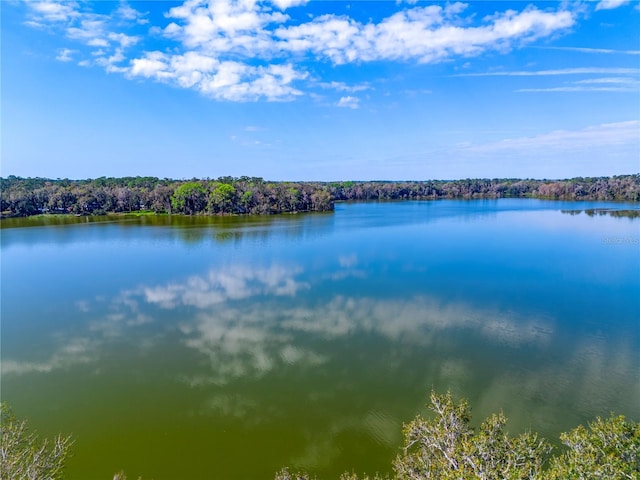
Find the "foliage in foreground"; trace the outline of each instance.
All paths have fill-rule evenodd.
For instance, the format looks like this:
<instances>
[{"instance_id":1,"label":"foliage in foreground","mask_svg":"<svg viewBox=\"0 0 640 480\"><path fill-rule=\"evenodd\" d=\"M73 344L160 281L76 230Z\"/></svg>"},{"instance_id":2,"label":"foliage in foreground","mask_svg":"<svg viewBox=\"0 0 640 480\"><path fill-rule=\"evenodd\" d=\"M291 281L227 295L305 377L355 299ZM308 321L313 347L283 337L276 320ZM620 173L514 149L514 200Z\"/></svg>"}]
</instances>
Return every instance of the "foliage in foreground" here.
<instances>
[{"instance_id":1,"label":"foliage in foreground","mask_svg":"<svg viewBox=\"0 0 640 480\"><path fill-rule=\"evenodd\" d=\"M72 442L70 437L57 436L51 443L46 439L41 441L35 433L29 433L26 421L18 421L6 405L3 402L0 406L0 428L1 432L0 449L0 480L54 480L62 478L63 469L66 460L69 455L69 449Z\"/></svg>"},{"instance_id":2,"label":"foliage in foreground","mask_svg":"<svg viewBox=\"0 0 640 480\"><path fill-rule=\"evenodd\" d=\"M640 424L628 421L622 416L612 416L605 420L598 418L586 428L582 426L561 435L562 442L568 448L559 455L551 456L552 448L545 440L530 432L512 438L504 429L507 420L502 413L493 415L486 419L476 431L470 425L470 410L466 401L455 402L451 394L439 395L432 392L430 410L435 414L429 420L419 416L404 426L404 447L393 463L393 478L400 480L504 480L530 479L535 480L584 480L599 479L606 480L640 479ZM286 468L276 474L276 480L310 480L310 476L304 473L293 473ZM339 480L367 480L372 477L344 473Z\"/></svg>"},{"instance_id":3,"label":"foliage in foreground","mask_svg":"<svg viewBox=\"0 0 640 480\"><path fill-rule=\"evenodd\" d=\"M586 427L582 426L560 436L567 449L557 455L552 455L552 447L534 433L525 433L512 438L505 430L506 419L502 413L490 416L476 429L470 426L470 406L463 400L456 402L450 393L440 395L432 392L430 409L434 414L429 418L417 417L404 426L404 447L393 463L393 475L383 478L401 480L525 480L640 480L640 424L627 420L622 416L612 416L607 419L597 419ZM69 455L70 438L58 436L53 442L41 441L34 433L28 433L26 422L17 420L4 403L0 405L1 420L0 469L0 480L61 480L65 461ZM311 480L309 475L284 469L276 474L275 480ZM344 473L339 480L382 480L383 477L358 476L354 473ZM114 475L114 480L126 480L125 474L121 472Z\"/></svg>"}]
</instances>

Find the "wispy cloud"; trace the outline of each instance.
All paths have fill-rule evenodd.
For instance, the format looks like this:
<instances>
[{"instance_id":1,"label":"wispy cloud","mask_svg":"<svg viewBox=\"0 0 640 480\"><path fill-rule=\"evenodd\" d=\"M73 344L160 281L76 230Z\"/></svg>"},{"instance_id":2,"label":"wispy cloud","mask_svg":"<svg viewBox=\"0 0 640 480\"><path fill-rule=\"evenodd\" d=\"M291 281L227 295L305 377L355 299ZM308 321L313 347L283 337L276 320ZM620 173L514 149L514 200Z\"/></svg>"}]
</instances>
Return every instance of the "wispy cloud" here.
<instances>
[{"instance_id":1,"label":"wispy cloud","mask_svg":"<svg viewBox=\"0 0 640 480\"><path fill-rule=\"evenodd\" d=\"M636 93L640 91L640 77L636 76L629 76L625 77L603 77L591 78L567 82L563 85L550 87L538 87L522 88L515 91L517 92L603 92L608 93L612 92L627 93Z\"/></svg>"},{"instance_id":2,"label":"wispy cloud","mask_svg":"<svg viewBox=\"0 0 640 480\"><path fill-rule=\"evenodd\" d=\"M150 21L146 18L147 14L139 11L131 7L126 0L121 0L115 14L125 20L130 20L134 21L140 25L144 25Z\"/></svg>"},{"instance_id":3,"label":"wispy cloud","mask_svg":"<svg viewBox=\"0 0 640 480\"><path fill-rule=\"evenodd\" d=\"M595 11L601 10L605 10L614 9L622 6L629 3L631 1L629 0L601 0L596 6Z\"/></svg>"},{"instance_id":4,"label":"wispy cloud","mask_svg":"<svg viewBox=\"0 0 640 480\"><path fill-rule=\"evenodd\" d=\"M357 92L369 90L372 88L368 83L364 83L360 84L350 85L343 82L332 81L330 82L323 82L319 83L319 86L324 89L331 89L342 92L356 93Z\"/></svg>"},{"instance_id":5,"label":"wispy cloud","mask_svg":"<svg viewBox=\"0 0 640 480\"><path fill-rule=\"evenodd\" d=\"M526 87L517 89L514 91L524 93L547 92L607 92L636 93L638 89L640 72L640 68L594 67L575 67L575 68L532 70L499 71L456 74L451 76L458 77L550 77L573 76L606 75L614 77L586 79L565 83L561 85Z\"/></svg>"},{"instance_id":6,"label":"wispy cloud","mask_svg":"<svg viewBox=\"0 0 640 480\"><path fill-rule=\"evenodd\" d=\"M572 83L579 84L603 84L626 85L639 85L640 81L637 79L626 77L606 77L602 78L598 78L579 80Z\"/></svg>"},{"instance_id":7,"label":"wispy cloud","mask_svg":"<svg viewBox=\"0 0 640 480\"><path fill-rule=\"evenodd\" d=\"M72 21L80 16L79 7L78 3L73 1L64 3L46 0L38 2L29 2L28 5L30 9L29 18L26 23L30 26L35 27L43 27L49 24L61 23L65 24Z\"/></svg>"},{"instance_id":8,"label":"wispy cloud","mask_svg":"<svg viewBox=\"0 0 640 480\"><path fill-rule=\"evenodd\" d=\"M561 86L559 87L537 88L527 88L517 89L516 92L526 93L545 92L605 92L612 93L610 92L627 93L637 93L638 91L637 87L627 86Z\"/></svg>"},{"instance_id":9,"label":"wispy cloud","mask_svg":"<svg viewBox=\"0 0 640 480\"><path fill-rule=\"evenodd\" d=\"M58 55L56 56L56 60L63 62L69 62L73 60L73 59L72 55L76 52L75 51L67 48L63 48L63 49L58 50Z\"/></svg>"},{"instance_id":10,"label":"wispy cloud","mask_svg":"<svg viewBox=\"0 0 640 480\"><path fill-rule=\"evenodd\" d=\"M572 47L559 47L548 46L544 47L534 47L540 49L551 50L568 51L591 54L612 54L635 55L640 55L640 50L620 50L601 48Z\"/></svg>"},{"instance_id":11,"label":"wispy cloud","mask_svg":"<svg viewBox=\"0 0 640 480\"><path fill-rule=\"evenodd\" d=\"M497 76L513 76L517 77L540 76L582 75L591 74L618 75L640 75L640 68L626 68L604 67L580 67L576 68L553 69L541 70L529 70L480 72L457 74L451 75L457 77L474 77Z\"/></svg>"},{"instance_id":12,"label":"wispy cloud","mask_svg":"<svg viewBox=\"0 0 640 480\"><path fill-rule=\"evenodd\" d=\"M359 107L359 102L360 102L359 98L351 96L343 96L345 97L341 97L337 103L337 106L340 107L354 109L358 109Z\"/></svg>"},{"instance_id":13,"label":"wispy cloud","mask_svg":"<svg viewBox=\"0 0 640 480\"><path fill-rule=\"evenodd\" d=\"M463 148L467 151L477 153L497 153L527 151L533 154L542 151L582 151L597 148L629 145L638 148L640 144L640 121L634 120L590 126L579 130L558 130L534 136L505 139L501 141L477 145L470 145Z\"/></svg>"}]
</instances>

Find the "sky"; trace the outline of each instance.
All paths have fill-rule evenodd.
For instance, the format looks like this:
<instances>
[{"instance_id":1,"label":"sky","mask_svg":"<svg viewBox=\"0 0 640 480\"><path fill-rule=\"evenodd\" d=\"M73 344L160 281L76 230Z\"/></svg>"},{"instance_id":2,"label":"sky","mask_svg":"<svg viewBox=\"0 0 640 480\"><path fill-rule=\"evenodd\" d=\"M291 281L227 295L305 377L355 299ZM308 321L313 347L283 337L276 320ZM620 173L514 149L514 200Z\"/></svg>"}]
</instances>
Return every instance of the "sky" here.
<instances>
[{"instance_id":1,"label":"sky","mask_svg":"<svg viewBox=\"0 0 640 480\"><path fill-rule=\"evenodd\" d=\"M561 179L582 176L607 176L640 172L640 3L628 0L553 2L468 1L464 2L399 1L215 0L157 1L34 1L1 0L1 175L79 179L106 176L152 176L178 179L256 176L271 180L409 180L487 178Z\"/></svg>"}]
</instances>

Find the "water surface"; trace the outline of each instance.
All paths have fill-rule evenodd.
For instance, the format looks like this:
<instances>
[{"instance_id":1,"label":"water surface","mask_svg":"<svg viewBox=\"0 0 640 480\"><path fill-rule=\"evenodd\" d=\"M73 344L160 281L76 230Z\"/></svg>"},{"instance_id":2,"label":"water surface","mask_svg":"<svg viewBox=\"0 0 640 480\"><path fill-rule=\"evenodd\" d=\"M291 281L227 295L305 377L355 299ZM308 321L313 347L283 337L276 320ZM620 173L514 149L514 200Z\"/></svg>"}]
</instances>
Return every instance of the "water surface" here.
<instances>
[{"instance_id":1,"label":"water surface","mask_svg":"<svg viewBox=\"0 0 640 480\"><path fill-rule=\"evenodd\" d=\"M270 478L283 466L305 469L326 479L346 470L386 473L401 444L401 424L422 411L431 388L469 398L476 419L503 409L513 433L532 428L550 438L611 410L640 421L640 218L606 212L639 209L632 204L505 199L490 200L337 204L335 213L236 218L126 217L2 220L2 399L42 434L69 433L76 439L68 470L69 479L111 478L121 468L132 478Z\"/></svg>"}]
</instances>

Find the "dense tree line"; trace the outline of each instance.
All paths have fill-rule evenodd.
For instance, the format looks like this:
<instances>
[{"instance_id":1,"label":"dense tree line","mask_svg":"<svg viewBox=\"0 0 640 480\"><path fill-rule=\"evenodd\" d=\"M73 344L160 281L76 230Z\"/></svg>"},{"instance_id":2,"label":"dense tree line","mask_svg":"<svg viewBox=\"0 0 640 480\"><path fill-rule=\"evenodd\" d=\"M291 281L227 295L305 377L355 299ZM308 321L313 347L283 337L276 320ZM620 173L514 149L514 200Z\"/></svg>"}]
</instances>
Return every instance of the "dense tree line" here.
<instances>
[{"instance_id":1,"label":"dense tree line","mask_svg":"<svg viewBox=\"0 0 640 480\"><path fill-rule=\"evenodd\" d=\"M26 216L44 213L102 214L113 212L153 211L157 213L198 214L270 214L286 212L317 211L332 210L334 203L325 184L311 182L266 182L262 178L248 177L235 178L223 177L213 180L200 180L180 181L150 177L104 178L90 180L56 180L40 178L23 178L10 176L0 179L0 210L4 216Z\"/></svg>"},{"instance_id":2,"label":"dense tree line","mask_svg":"<svg viewBox=\"0 0 640 480\"><path fill-rule=\"evenodd\" d=\"M417 181L333 182L270 182L254 177L221 177L215 180L196 179L185 181L147 177L102 178L82 180L9 177L0 179L0 210L3 216L26 216L44 213L102 214L110 212L132 212L144 210L158 213L199 214L268 214L290 212L333 210L334 201L463 198L485 198L526 197L577 200L613 200L640 201L640 174L609 177L579 178L564 180L478 179Z\"/></svg>"},{"instance_id":3,"label":"dense tree line","mask_svg":"<svg viewBox=\"0 0 640 480\"><path fill-rule=\"evenodd\" d=\"M338 182L329 184L329 190L334 200L374 200L464 198L466 199L483 198L526 197L571 200L609 200L640 201L640 174L609 177L576 178L565 180L499 179L469 179L449 181L443 180L395 182Z\"/></svg>"}]
</instances>

